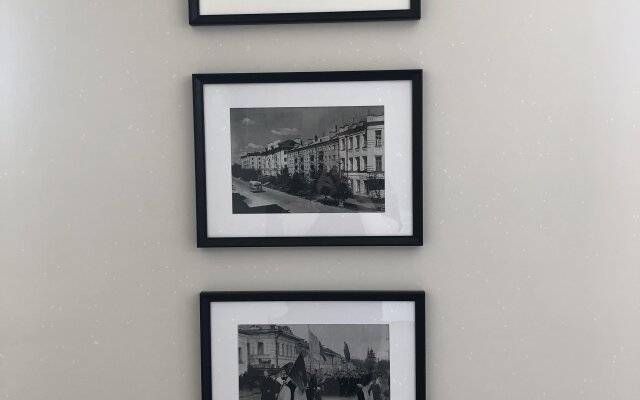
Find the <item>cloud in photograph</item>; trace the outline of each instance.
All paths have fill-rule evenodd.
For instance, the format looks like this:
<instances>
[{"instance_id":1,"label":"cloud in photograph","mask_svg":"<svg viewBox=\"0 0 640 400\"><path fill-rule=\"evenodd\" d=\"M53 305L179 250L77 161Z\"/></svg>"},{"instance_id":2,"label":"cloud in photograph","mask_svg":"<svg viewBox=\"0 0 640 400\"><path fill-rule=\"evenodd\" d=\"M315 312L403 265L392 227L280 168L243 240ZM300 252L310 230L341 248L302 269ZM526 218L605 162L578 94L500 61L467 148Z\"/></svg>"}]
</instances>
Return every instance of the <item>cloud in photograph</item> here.
<instances>
[{"instance_id":1,"label":"cloud in photograph","mask_svg":"<svg viewBox=\"0 0 640 400\"><path fill-rule=\"evenodd\" d=\"M256 151L260 150L260 151L264 149L264 146L250 142L242 148L242 151Z\"/></svg>"},{"instance_id":2,"label":"cloud in photograph","mask_svg":"<svg viewBox=\"0 0 640 400\"><path fill-rule=\"evenodd\" d=\"M299 133L299 130L296 128L290 128L286 127L284 128L271 130L271 134L272 133L279 136L288 136L295 135Z\"/></svg>"},{"instance_id":3,"label":"cloud in photograph","mask_svg":"<svg viewBox=\"0 0 640 400\"><path fill-rule=\"evenodd\" d=\"M248 126L257 124L258 123L250 118L246 117L239 121L244 125Z\"/></svg>"},{"instance_id":4,"label":"cloud in photograph","mask_svg":"<svg viewBox=\"0 0 640 400\"><path fill-rule=\"evenodd\" d=\"M325 136L338 127L363 120L368 115L383 115L384 107L380 105L364 105L362 106L292 107L230 108L231 155L233 162L240 162L240 153L260 151L266 147L271 141L298 138L303 140ZM261 147L250 146L250 142Z\"/></svg>"}]
</instances>

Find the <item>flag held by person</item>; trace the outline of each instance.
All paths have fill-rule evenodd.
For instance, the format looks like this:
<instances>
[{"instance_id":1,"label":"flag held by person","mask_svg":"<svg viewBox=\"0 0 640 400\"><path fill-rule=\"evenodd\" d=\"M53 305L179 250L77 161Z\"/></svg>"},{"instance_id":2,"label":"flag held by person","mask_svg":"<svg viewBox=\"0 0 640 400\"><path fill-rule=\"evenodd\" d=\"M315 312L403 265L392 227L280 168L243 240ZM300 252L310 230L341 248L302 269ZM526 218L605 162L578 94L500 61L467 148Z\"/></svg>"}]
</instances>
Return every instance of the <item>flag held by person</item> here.
<instances>
[{"instance_id":1,"label":"flag held by person","mask_svg":"<svg viewBox=\"0 0 640 400\"><path fill-rule=\"evenodd\" d=\"M344 353L346 361L350 361L350 353L348 345L345 341L344 344Z\"/></svg>"},{"instance_id":2,"label":"flag held by person","mask_svg":"<svg viewBox=\"0 0 640 400\"><path fill-rule=\"evenodd\" d=\"M319 342L320 350L320 355L323 360L326 361L326 354L324 348L324 347L321 342Z\"/></svg>"},{"instance_id":3,"label":"flag held by person","mask_svg":"<svg viewBox=\"0 0 640 400\"><path fill-rule=\"evenodd\" d=\"M322 351L321 345L317 337L309 329L309 351L312 358L319 361L322 357L323 360L324 358Z\"/></svg>"},{"instance_id":4,"label":"flag held by person","mask_svg":"<svg viewBox=\"0 0 640 400\"><path fill-rule=\"evenodd\" d=\"M304 353L300 352L298 357L290 369L288 374L291 379L301 391L305 391L307 387L308 383L307 374L303 354Z\"/></svg>"}]
</instances>

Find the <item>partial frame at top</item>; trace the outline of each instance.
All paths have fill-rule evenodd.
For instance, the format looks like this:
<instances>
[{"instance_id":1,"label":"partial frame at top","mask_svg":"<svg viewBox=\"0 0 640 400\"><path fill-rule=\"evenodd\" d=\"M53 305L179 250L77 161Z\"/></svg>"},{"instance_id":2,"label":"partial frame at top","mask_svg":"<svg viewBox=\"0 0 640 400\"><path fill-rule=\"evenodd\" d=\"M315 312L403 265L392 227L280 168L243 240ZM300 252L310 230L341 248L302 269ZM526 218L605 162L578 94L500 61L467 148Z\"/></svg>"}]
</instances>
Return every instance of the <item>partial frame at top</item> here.
<instances>
[{"instance_id":1,"label":"partial frame at top","mask_svg":"<svg viewBox=\"0 0 640 400\"><path fill-rule=\"evenodd\" d=\"M270 8L254 0L189 0L189 22L191 26L212 25L272 24L303 23L341 22L397 20L419 20L421 17L420 0L384 0L380 6L370 6L371 2L367 0L324 0L321 5L313 2L308 6L297 1L279 0Z\"/></svg>"}]
</instances>

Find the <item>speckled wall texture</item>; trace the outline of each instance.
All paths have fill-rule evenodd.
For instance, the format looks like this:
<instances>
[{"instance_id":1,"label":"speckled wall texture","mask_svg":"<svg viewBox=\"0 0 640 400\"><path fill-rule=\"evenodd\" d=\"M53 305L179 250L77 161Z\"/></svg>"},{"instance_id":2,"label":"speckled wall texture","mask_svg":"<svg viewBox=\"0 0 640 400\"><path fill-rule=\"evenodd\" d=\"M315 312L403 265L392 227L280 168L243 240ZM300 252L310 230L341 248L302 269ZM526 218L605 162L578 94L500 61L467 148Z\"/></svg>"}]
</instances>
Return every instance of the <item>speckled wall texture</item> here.
<instances>
[{"instance_id":1,"label":"speckled wall texture","mask_svg":"<svg viewBox=\"0 0 640 400\"><path fill-rule=\"evenodd\" d=\"M26 400L200 399L198 292L204 290L345 289L422 289L427 291L427 378L429 400L640 399L640 65L640 2L628 0L506 1L424 0L422 21L193 28L187 24L187 0L108 0L72 1L25 0L0 2L0 398ZM196 72L300 71L420 68L425 69L425 246L420 248L196 249L192 116L190 76Z\"/></svg>"}]
</instances>

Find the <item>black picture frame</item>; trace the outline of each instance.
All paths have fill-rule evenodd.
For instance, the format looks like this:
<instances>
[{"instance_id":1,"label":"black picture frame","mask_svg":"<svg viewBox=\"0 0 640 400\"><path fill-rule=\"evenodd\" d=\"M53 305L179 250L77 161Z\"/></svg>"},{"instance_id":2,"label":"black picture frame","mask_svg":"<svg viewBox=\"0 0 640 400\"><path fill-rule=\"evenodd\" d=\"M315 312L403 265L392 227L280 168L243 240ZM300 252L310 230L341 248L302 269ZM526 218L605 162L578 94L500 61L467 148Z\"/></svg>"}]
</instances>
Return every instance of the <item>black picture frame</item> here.
<instances>
[{"instance_id":1,"label":"black picture frame","mask_svg":"<svg viewBox=\"0 0 640 400\"><path fill-rule=\"evenodd\" d=\"M423 106L422 69L398 70L344 71L316 72L232 73L198 74L192 76L194 126L195 168L196 200L197 244L198 248L217 247L250 247L339 246L423 246L423 168L422 145ZM412 219L413 233L407 236L309 236L287 237L209 237L207 231L208 226L207 217L205 141L204 85L211 84L279 83L338 82L349 82L352 81L411 81L411 123L412 147L411 152L412 186Z\"/></svg>"},{"instance_id":2,"label":"black picture frame","mask_svg":"<svg viewBox=\"0 0 640 400\"><path fill-rule=\"evenodd\" d=\"M199 0L189 0L189 22L191 26L213 25L269 24L310 23L335 22L348 22L382 20L419 20L421 16L420 0L410 0L410 5L409 9L393 10L354 11L338 12L315 12L293 13L245 14L211 15L204 15L200 13L200 4Z\"/></svg>"},{"instance_id":3,"label":"black picture frame","mask_svg":"<svg viewBox=\"0 0 640 400\"><path fill-rule=\"evenodd\" d=\"M218 302L256 302L279 301L305 301L312 302L335 301L406 301L414 303L415 321L415 390L416 398L407 400L426 400L426 296L424 291L286 291L252 292L234 291L236 292L200 292L200 300L201 381L202 385L202 400L219 400L212 398L212 383L211 334L211 303Z\"/></svg>"}]
</instances>

